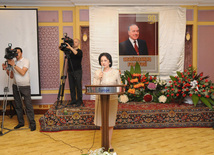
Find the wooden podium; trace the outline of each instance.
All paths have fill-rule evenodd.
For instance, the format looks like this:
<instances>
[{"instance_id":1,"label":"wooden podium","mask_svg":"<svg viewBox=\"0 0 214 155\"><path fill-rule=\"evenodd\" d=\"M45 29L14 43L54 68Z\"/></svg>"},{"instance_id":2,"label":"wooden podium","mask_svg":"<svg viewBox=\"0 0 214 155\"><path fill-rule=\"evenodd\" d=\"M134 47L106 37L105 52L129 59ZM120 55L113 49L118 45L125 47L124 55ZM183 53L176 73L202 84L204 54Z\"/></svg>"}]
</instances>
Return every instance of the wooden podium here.
<instances>
[{"instance_id":1,"label":"wooden podium","mask_svg":"<svg viewBox=\"0 0 214 155\"><path fill-rule=\"evenodd\" d=\"M102 147L104 147L106 151L109 149L109 114L109 105L110 95L115 95L124 94L124 85L86 85L86 93L84 94L93 95L100 95L101 97L101 105L102 123Z\"/></svg>"}]
</instances>

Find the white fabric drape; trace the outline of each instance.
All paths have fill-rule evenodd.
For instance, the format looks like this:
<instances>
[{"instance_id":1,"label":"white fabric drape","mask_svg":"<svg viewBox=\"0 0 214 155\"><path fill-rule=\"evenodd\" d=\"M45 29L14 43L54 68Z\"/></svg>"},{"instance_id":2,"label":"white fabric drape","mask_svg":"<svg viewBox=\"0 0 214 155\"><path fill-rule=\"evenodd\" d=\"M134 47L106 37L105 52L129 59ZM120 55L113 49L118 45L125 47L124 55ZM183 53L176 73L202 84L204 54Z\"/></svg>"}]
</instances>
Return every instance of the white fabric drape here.
<instances>
[{"instance_id":1,"label":"white fabric drape","mask_svg":"<svg viewBox=\"0 0 214 155\"><path fill-rule=\"evenodd\" d=\"M175 75L177 71L183 71L184 61L184 50L186 22L186 9L179 7L106 7L96 6L94 7L90 7L90 52L91 74L91 80L93 80L94 71L101 67L99 65L98 58L99 54L103 52L107 52L111 54L113 58L113 68L118 68L119 64L119 52L118 21L118 14L123 13L159 13L159 62L160 78L163 80L168 80L170 75Z\"/></svg>"}]
</instances>

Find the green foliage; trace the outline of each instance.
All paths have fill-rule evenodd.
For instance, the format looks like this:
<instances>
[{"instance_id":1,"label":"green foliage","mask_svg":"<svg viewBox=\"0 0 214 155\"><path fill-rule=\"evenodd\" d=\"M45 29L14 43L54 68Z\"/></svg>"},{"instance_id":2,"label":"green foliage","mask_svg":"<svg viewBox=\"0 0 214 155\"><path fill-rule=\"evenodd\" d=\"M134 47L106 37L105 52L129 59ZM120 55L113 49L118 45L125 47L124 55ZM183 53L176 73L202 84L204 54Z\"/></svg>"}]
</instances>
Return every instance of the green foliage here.
<instances>
[{"instance_id":1,"label":"green foliage","mask_svg":"<svg viewBox=\"0 0 214 155\"><path fill-rule=\"evenodd\" d=\"M135 72L133 73L136 73L141 74L141 70L140 66L138 62L136 62L135 67Z\"/></svg>"},{"instance_id":2,"label":"green foliage","mask_svg":"<svg viewBox=\"0 0 214 155\"><path fill-rule=\"evenodd\" d=\"M193 94L192 97L193 104L196 106L199 100L199 97L195 94Z\"/></svg>"}]
</instances>

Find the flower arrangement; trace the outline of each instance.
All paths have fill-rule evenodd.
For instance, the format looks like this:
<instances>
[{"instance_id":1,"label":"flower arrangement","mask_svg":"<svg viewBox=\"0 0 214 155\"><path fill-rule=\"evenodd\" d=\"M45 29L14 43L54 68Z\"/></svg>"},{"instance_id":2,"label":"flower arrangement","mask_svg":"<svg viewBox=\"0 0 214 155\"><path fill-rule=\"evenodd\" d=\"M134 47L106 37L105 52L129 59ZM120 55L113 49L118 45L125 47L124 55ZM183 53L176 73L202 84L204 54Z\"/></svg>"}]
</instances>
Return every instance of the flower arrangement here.
<instances>
[{"instance_id":1,"label":"flower arrangement","mask_svg":"<svg viewBox=\"0 0 214 155\"><path fill-rule=\"evenodd\" d=\"M128 100L129 101L146 102L150 102L154 101L155 102L159 102L158 97L162 95L164 95L163 94L162 90L165 88L166 84L166 82L162 81L157 79L157 76L150 76L149 73L143 74L141 74L141 70L140 66L138 62L137 61L134 68L132 65L130 71L125 70L124 75L121 75L122 83L126 86L125 88L126 90L125 95L123 95L123 98L125 98L124 96L127 96ZM119 98L119 101L121 101L121 95Z\"/></svg>"},{"instance_id":2,"label":"flower arrangement","mask_svg":"<svg viewBox=\"0 0 214 155\"><path fill-rule=\"evenodd\" d=\"M124 75L121 75L122 82L125 86L125 94L119 97L119 102L125 103L129 101L142 102L151 102L164 103L177 102L181 103L192 102L195 106L201 102L203 103L211 109L213 109L214 103L214 84L212 81L208 80L208 76L203 76L203 72L198 74L194 68L191 65L186 69L182 72L177 71L177 76L170 76L171 80L167 83L159 79L155 76L150 76L149 73L141 74L141 70L140 66L137 61L135 67L131 67L130 71L125 70Z\"/></svg>"},{"instance_id":3,"label":"flower arrangement","mask_svg":"<svg viewBox=\"0 0 214 155\"><path fill-rule=\"evenodd\" d=\"M177 75L175 76L170 76L171 80L170 82L169 80L169 85L166 87L164 88L166 89L165 94L167 97L167 99L169 102L173 100L180 102L182 102L186 99L185 98L189 97L191 98L194 105L196 106L198 103L200 101L210 108L211 109L212 109L212 105L214 105L214 83L213 83L207 79L209 77L207 76L203 77L203 72L198 74L197 74L195 69L190 65L189 66L189 67L182 72L178 72L177 70Z\"/></svg>"}]
</instances>

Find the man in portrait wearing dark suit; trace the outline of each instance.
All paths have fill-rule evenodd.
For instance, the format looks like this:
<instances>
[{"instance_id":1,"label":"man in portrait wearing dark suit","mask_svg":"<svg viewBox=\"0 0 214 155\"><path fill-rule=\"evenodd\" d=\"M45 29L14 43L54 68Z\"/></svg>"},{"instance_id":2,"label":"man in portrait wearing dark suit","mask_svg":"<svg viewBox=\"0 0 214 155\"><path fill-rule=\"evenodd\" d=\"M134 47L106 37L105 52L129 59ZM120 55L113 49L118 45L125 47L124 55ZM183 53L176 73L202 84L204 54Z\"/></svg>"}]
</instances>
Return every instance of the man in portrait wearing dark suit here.
<instances>
[{"instance_id":1,"label":"man in portrait wearing dark suit","mask_svg":"<svg viewBox=\"0 0 214 155\"><path fill-rule=\"evenodd\" d=\"M133 24L129 26L128 31L129 39L125 41L120 43L119 46L119 55L148 55L147 45L145 40L138 39L139 37L139 27L135 24Z\"/></svg>"}]
</instances>

